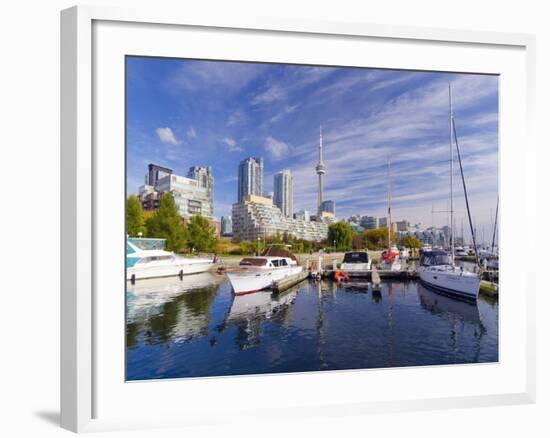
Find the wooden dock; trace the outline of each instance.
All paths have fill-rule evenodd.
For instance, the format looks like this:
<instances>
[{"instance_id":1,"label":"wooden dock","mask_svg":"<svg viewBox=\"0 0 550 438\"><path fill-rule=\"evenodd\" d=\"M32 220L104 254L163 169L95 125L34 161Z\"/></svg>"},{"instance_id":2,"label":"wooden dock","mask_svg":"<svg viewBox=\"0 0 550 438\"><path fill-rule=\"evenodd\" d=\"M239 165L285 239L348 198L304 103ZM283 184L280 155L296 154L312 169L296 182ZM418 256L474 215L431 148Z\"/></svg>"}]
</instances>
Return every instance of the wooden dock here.
<instances>
[{"instance_id":1,"label":"wooden dock","mask_svg":"<svg viewBox=\"0 0 550 438\"><path fill-rule=\"evenodd\" d=\"M499 294L498 287L498 283L490 282L491 281L482 280L480 284L480 293L481 293L490 297L496 298Z\"/></svg>"},{"instance_id":2,"label":"wooden dock","mask_svg":"<svg viewBox=\"0 0 550 438\"><path fill-rule=\"evenodd\" d=\"M397 271L385 270L376 270L376 271L381 279L396 279L405 280L418 279L419 277L417 271L413 270L401 270ZM346 271L346 274L351 278L361 278L372 279L373 270L362 270L360 271ZM323 275L329 278L334 278L334 274L339 271L329 270L324 270Z\"/></svg>"},{"instance_id":3,"label":"wooden dock","mask_svg":"<svg viewBox=\"0 0 550 438\"><path fill-rule=\"evenodd\" d=\"M309 277L309 272L304 270L301 273L293 275L279 281L275 282L272 286L273 293L278 294L283 292L296 285L300 283Z\"/></svg>"}]
</instances>

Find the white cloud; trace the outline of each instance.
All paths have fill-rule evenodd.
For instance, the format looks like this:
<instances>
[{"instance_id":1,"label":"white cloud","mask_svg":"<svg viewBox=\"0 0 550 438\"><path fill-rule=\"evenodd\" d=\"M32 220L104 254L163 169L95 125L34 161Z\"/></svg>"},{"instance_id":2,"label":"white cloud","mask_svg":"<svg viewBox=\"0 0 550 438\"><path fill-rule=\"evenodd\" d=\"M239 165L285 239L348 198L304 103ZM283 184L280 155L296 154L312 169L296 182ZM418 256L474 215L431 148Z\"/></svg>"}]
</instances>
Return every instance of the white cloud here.
<instances>
[{"instance_id":1,"label":"white cloud","mask_svg":"<svg viewBox=\"0 0 550 438\"><path fill-rule=\"evenodd\" d=\"M186 133L187 137L191 139L192 138L196 138L197 135L195 130L193 126L190 126Z\"/></svg>"},{"instance_id":2,"label":"white cloud","mask_svg":"<svg viewBox=\"0 0 550 438\"><path fill-rule=\"evenodd\" d=\"M436 202L436 210L443 210L448 199L448 99L447 80L442 79L405 92L382 104L380 108L362 117L335 124L324 132L326 173L325 180L326 199L336 199L339 216L359 212L364 214L383 215L386 207L386 162L391 155L394 178L393 209L397 219L404 218L430 224L432 203ZM498 135L491 123L498 122L498 113L480 113L475 109L481 99L494 95L497 91L494 78L482 76L463 76L452 80L455 112L458 122L458 133L470 202L475 216L490 216L485 211L494 206L498 185ZM311 141L291 149L292 170L295 183L294 201L296 208L315 209L317 182L315 171L317 140L313 135ZM458 166L455 166L455 200L457 204L457 221L463 220L464 210L461 206L463 195ZM435 216L435 223L444 223L445 217ZM483 130L471 130L478 126L485 126ZM381 82L382 88L394 85Z\"/></svg>"},{"instance_id":3,"label":"white cloud","mask_svg":"<svg viewBox=\"0 0 550 438\"><path fill-rule=\"evenodd\" d=\"M280 111L271 118L269 122L274 123L284 118L285 116L294 112L298 106L299 105L287 105Z\"/></svg>"},{"instance_id":4,"label":"white cloud","mask_svg":"<svg viewBox=\"0 0 550 438\"><path fill-rule=\"evenodd\" d=\"M243 150L245 149L238 145L236 141L233 138L227 137L222 140L222 142L227 146L227 150L231 152L238 152L245 151Z\"/></svg>"},{"instance_id":5,"label":"white cloud","mask_svg":"<svg viewBox=\"0 0 550 438\"><path fill-rule=\"evenodd\" d=\"M245 114L241 111L236 111L229 115L229 116L226 122L226 126L231 126L239 124L245 121L247 119L246 118Z\"/></svg>"},{"instance_id":6,"label":"white cloud","mask_svg":"<svg viewBox=\"0 0 550 438\"><path fill-rule=\"evenodd\" d=\"M239 91L244 88L260 74L265 70L264 64L257 64L233 62L205 61L193 61L185 64L171 79L171 84L191 91L206 90L210 92L219 91L230 94Z\"/></svg>"},{"instance_id":7,"label":"white cloud","mask_svg":"<svg viewBox=\"0 0 550 438\"><path fill-rule=\"evenodd\" d=\"M264 146L265 150L271 154L273 158L277 159L281 158L288 153L290 149L289 145L283 142L277 140L270 136L265 139Z\"/></svg>"},{"instance_id":8,"label":"white cloud","mask_svg":"<svg viewBox=\"0 0 550 438\"><path fill-rule=\"evenodd\" d=\"M254 105L267 103L271 103L275 101L283 99L286 95L286 91L278 84L272 84L264 91L253 98L252 103Z\"/></svg>"},{"instance_id":9,"label":"white cloud","mask_svg":"<svg viewBox=\"0 0 550 438\"><path fill-rule=\"evenodd\" d=\"M157 128L156 131L158 138L164 143L175 145L179 144L182 142L181 141L177 139L174 133L171 128L167 127L160 127L162 128Z\"/></svg>"}]
</instances>

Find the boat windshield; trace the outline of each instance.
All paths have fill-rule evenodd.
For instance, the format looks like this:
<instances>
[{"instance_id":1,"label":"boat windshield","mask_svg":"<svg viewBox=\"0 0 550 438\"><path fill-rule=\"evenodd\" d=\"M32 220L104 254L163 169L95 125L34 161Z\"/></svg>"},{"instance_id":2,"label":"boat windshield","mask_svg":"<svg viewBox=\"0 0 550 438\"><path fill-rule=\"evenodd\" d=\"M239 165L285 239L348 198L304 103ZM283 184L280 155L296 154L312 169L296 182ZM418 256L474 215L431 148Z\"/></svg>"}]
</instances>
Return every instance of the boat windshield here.
<instances>
[{"instance_id":1,"label":"boat windshield","mask_svg":"<svg viewBox=\"0 0 550 438\"><path fill-rule=\"evenodd\" d=\"M131 245L127 245L127 248L133 245L139 249L144 250L164 250L166 241L166 239L148 238L127 238L127 242L131 244Z\"/></svg>"},{"instance_id":2,"label":"boat windshield","mask_svg":"<svg viewBox=\"0 0 550 438\"><path fill-rule=\"evenodd\" d=\"M349 252L345 254L343 263L368 263L368 254L365 252Z\"/></svg>"},{"instance_id":3,"label":"boat windshield","mask_svg":"<svg viewBox=\"0 0 550 438\"><path fill-rule=\"evenodd\" d=\"M423 253L421 259L420 264L424 266L449 265L451 264L451 259L449 254L443 251L430 251Z\"/></svg>"},{"instance_id":4,"label":"boat windshield","mask_svg":"<svg viewBox=\"0 0 550 438\"><path fill-rule=\"evenodd\" d=\"M239 264L241 266L265 266L267 263L267 259L261 258L243 258Z\"/></svg>"}]
</instances>

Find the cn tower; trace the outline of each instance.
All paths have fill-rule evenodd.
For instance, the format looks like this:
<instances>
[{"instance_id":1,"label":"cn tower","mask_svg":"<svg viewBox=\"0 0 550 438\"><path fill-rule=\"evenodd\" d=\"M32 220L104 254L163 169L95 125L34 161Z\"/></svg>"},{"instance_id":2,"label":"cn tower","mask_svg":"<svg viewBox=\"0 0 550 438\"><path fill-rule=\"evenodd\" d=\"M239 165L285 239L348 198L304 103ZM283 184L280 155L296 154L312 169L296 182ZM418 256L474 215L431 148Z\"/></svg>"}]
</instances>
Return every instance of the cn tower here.
<instances>
[{"instance_id":1,"label":"cn tower","mask_svg":"<svg viewBox=\"0 0 550 438\"><path fill-rule=\"evenodd\" d=\"M319 180L318 183L319 184L318 189L318 215L321 211L321 205L323 202L323 192L324 184L323 186L324 181L323 181L326 170L323 158L323 144L322 129L322 125L320 128L319 155L319 162L316 168L316 172L318 175Z\"/></svg>"}]
</instances>

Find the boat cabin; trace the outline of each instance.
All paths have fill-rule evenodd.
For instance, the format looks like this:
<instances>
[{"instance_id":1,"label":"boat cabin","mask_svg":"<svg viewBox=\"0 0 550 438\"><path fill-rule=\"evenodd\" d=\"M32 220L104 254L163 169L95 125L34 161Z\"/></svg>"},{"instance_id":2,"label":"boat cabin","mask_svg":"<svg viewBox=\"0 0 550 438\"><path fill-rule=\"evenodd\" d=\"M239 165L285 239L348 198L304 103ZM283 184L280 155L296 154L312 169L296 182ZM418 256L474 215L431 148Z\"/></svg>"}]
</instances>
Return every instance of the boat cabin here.
<instances>
[{"instance_id":1,"label":"boat cabin","mask_svg":"<svg viewBox=\"0 0 550 438\"><path fill-rule=\"evenodd\" d=\"M347 252L345 253L343 263L349 263L353 264L362 263L368 263L369 261L368 253L365 251L355 251L353 252Z\"/></svg>"},{"instance_id":2,"label":"boat cabin","mask_svg":"<svg viewBox=\"0 0 550 438\"><path fill-rule=\"evenodd\" d=\"M420 260L420 265L423 266L451 265L451 257L449 253L443 250L433 250L431 251L423 251Z\"/></svg>"},{"instance_id":3,"label":"boat cabin","mask_svg":"<svg viewBox=\"0 0 550 438\"><path fill-rule=\"evenodd\" d=\"M241 260L239 264L240 267L251 267L268 268L266 269L274 268L289 267L292 263L291 259L278 257L249 257Z\"/></svg>"}]
</instances>

